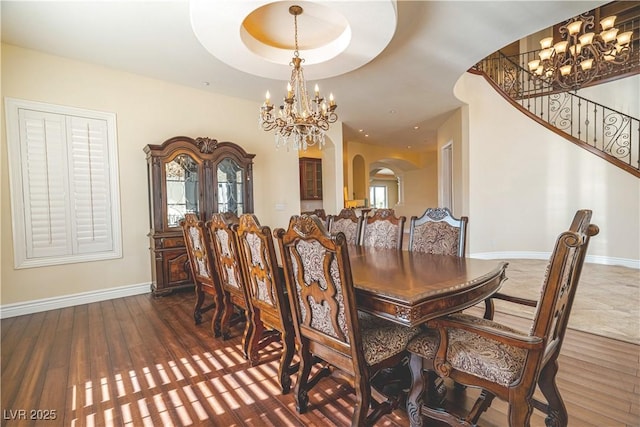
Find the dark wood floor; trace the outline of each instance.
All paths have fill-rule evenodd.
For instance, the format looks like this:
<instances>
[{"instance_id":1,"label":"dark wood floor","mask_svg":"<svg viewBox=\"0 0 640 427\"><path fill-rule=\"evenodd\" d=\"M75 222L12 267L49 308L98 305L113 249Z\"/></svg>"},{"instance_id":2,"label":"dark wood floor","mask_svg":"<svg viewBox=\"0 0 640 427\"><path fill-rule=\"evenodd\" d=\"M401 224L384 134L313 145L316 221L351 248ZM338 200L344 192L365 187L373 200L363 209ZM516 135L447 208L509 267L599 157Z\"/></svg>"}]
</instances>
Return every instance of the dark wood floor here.
<instances>
[{"instance_id":1,"label":"dark wood floor","mask_svg":"<svg viewBox=\"0 0 640 427\"><path fill-rule=\"evenodd\" d=\"M210 336L208 324L194 326L191 313L193 297L190 292L159 298L142 295L1 320L2 425L101 426L193 426L200 425L225 426L349 426L354 398L347 389L331 378L323 380L310 397L310 411L303 415L297 414L292 394L280 396L276 378L278 345L271 345L271 360L251 368L241 356L239 330L233 339L223 342ZM569 330L560 360L559 386L568 406L571 426L615 427L640 425L640 346ZM495 400L493 405L481 420L480 425L486 427L506 426L505 405ZM385 426L408 426L408 420L403 410L397 410L378 424ZM525 319L510 317L509 322L516 326L529 327ZM56 421L31 421L18 418L44 417L55 415ZM534 412L532 426L544 426L543 416ZM475 390L466 390L467 395L475 395Z\"/></svg>"}]
</instances>

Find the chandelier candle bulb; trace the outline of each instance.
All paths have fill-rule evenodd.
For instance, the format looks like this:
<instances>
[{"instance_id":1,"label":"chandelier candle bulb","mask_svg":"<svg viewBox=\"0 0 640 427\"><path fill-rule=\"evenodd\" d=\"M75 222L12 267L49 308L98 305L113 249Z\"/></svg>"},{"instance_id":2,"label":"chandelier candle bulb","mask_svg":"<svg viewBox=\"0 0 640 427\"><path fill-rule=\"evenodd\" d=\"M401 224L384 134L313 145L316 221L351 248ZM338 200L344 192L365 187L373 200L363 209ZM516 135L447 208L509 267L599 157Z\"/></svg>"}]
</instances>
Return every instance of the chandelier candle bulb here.
<instances>
[{"instance_id":1,"label":"chandelier candle bulb","mask_svg":"<svg viewBox=\"0 0 640 427\"><path fill-rule=\"evenodd\" d=\"M267 90L265 98L265 102L264 104L265 106L269 106L270 104L270 92L268 91Z\"/></svg>"},{"instance_id":2,"label":"chandelier candle bulb","mask_svg":"<svg viewBox=\"0 0 640 427\"><path fill-rule=\"evenodd\" d=\"M603 40L607 43L609 43L615 41L616 39L617 34L619 30L616 28L612 28L602 32L600 35Z\"/></svg>"},{"instance_id":3,"label":"chandelier candle bulb","mask_svg":"<svg viewBox=\"0 0 640 427\"><path fill-rule=\"evenodd\" d=\"M590 69L592 68L593 60L594 59L589 59L582 61L580 64L581 68L585 71Z\"/></svg>"},{"instance_id":4,"label":"chandelier candle bulb","mask_svg":"<svg viewBox=\"0 0 640 427\"><path fill-rule=\"evenodd\" d=\"M548 37L541 40L540 43L542 49L547 49L551 47L553 42L553 37Z\"/></svg>"},{"instance_id":5,"label":"chandelier candle bulb","mask_svg":"<svg viewBox=\"0 0 640 427\"><path fill-rule=\"evenodd\" d=\"M553 49L551 48L548 48L541 50L539 54L540 59L543 61L549 60L551 58L553 51Z\"/></svg>"},{"instance_id":6,"label":"chandelier candle bulb","mask_svg":"<svg viewBox=\"0 0 640 427\"><path fill-rule=\"evenodd\" d=\"M528 62L528 66L530 71L534 71L538 69L539 66L541 61L538 58L537 60L533 60Z\"/></svg>"},{"instance_id":7,"label":"chandelier candle bulb","mask_svg":"<svg viewBox=\"0 0 640 427\"><path fill-rule=\"evenodd\" d=\"M579 33L580 30L582 26L582 21L578 20L579 21L574 21L567 25L566 27L568 31L571 36L574 36Z\"/></svg>"},{"instance_id":8,"label":"chandelier candle bulb","mask_svg":"<svg viewBox=\"0 0 640 427\"><path fill-rule=\"evenodd\" d=\"M568 43L568 41L559 41L561 42L558 42L554 45L554 49L556 53L565 53L567 49Z\"/></svg>"},{"instance_id":9,"label":"chandelier candle bulb","mask_svg":"<svg viewBox=\"0 0 640 427\"><path fill-rule=\"evenodd\" d=\"M631 41L632 36L633 32L631 31L627 31L617 35L617 40L618 44L616 47L617 49L618 45L622 47L625 45L628 45Z\"/></svg>"},{"instance_id":10,"label":"chandelier candle bulb","mask_svg":"<svg viewBox=\"0 0 640 427\"><path fill-rule=\"evenodd\" d=\"M583 34L579 38L580 42L583 46L591 44L595 35L595 33L591 32Z\"/></svg>"},{"instance_id":11,"label":"chandelier candle bulb","mask_svg":"<svg viewBox=\"0 0 640 427\"><path fill-rule=\"evenodd\" d=\"M605 18L603 18L600 22L600 24L603 30L607 30L613 27L614 23L615 23L616 17L614 14L613 16L609 16Z\"/></svg>"}]
</instances>

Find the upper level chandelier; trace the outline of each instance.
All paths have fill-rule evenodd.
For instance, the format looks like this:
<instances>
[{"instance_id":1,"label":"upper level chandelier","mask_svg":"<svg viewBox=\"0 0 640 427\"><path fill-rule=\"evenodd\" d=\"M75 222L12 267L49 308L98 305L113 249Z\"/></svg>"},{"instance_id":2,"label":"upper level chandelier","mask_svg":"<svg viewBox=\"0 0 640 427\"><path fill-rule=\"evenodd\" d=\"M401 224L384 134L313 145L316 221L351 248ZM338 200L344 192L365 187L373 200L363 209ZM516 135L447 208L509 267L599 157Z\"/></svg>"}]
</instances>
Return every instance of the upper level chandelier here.
<instances>
[{"instance_id":1,"label":"upper level chandelier","mask_svg":"<svg viewBox=\"0 0 640 427\"><path fill-rule=\"evenodd\" d=\"M628 61L630 54L630 46L632 31L619 33L619 29L614 27L616 16L609 16L600 21L601 32L597 33L593 32L595 25L593 15L583 14L571 19L558 29L562 40L553 44L553 37L547 37L540 41L541 49L539 53L539 58L528 63L529 70L534 74L535 78L568 90L575 90L599 77L605 76L611 72L616 64L621 65Z\"/></svg>"},{"instance_id":2,"label":"upper level chandelier","mask_svg":"<svg viewBox=\"0 0 640 427\"><path fill-rule=\"evenodd\" d=\"M289 13L294 16L295 42L294 56L290 64L293 68L290 80L287 86L287 94L277 113L273 111L274 105L270 103L270 95L267 91L265 100L260 110L259 125L265 131L275 130L276 146L287 145L291 139L294 150L306 150L308 146L312 146L316 144L320 147L324 145L325 133L329 128L329 124L337 120L336 110L337 106L331 93L328 104L320 95L318 85L315 84L314 97L310 98L308 94L301 64L305 60L299 56L297 18L303 11L302 7L294 5L289 8Z\"/></svg>"}]
</instances>

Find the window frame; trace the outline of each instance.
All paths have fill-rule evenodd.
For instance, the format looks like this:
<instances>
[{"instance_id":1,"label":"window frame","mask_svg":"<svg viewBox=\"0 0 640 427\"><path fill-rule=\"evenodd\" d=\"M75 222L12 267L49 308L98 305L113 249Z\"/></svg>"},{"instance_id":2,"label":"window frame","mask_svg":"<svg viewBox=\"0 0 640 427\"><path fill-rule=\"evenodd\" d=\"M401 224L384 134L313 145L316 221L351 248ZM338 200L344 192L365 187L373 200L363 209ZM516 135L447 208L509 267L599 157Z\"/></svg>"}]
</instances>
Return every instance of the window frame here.
<instances>
[{"instance_id":1,"label":"window frame","mask_svg":"<svg viewBox=\"0 0 640 427\"><path fill-rule=\"evenodd\" d=\"M122 258L121 220L118 163L116 115L112 113L5 97L6 136L7 141L14 257L14 268L19 269ZM72 221L72 227L65 227L65 235L69 242L64 250L53 251L59 253L48 255L30 254L28 247L35 241L27 239L32 233L27 228L27 213L26 208L29 196L23 186L30 181L29 171L24 169L23 148L28 143L26 135L21 135L20 115L22 110L59 116L60 123L64 123L64 136L60 145L64 146L64 164L59 164L53 173L62 171L65 175L64 195L60 195L65 199L65 221ZM74 172L71 168L71 158L75 153L72 148L73 141L71 121L75 119L104 122L105 129L99 136L104 139L105 152L90 159L109 162L102 170L108 172L108 180L103 186L94 188L109 194L101 210L108 218L105 248L98 249L84 245L78 231L74 228L80 219L72 212L75 201L82 201L73 197L72 189L80 181L72 179ZM51 181L47 179L47 187ZM99 229L93 228L94 232Z\"/></svg>"}]
</instances>

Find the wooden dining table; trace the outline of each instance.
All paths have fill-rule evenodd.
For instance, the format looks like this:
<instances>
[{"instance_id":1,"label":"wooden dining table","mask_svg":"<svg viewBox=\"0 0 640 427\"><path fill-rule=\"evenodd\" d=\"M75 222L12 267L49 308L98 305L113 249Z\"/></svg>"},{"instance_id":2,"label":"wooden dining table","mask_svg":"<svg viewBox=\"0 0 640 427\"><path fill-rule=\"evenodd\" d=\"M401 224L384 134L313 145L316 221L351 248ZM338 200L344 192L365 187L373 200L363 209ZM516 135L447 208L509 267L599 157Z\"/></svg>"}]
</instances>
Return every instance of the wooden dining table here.
<instances>
[{"instance_id":1,"label":"wooden dining table","mask_svg":"<svg viewBox=\"0 0 640 427\"><path fill-rule=\"evenodd\" d=\"M501 261L433 254L358 246L350 246L348 249L358 309L383 318L408 326L416 326L434 318L462 310L481 302L499 290L506 277L505 272L508 263Z\"/></svg>"}]
</instances>

